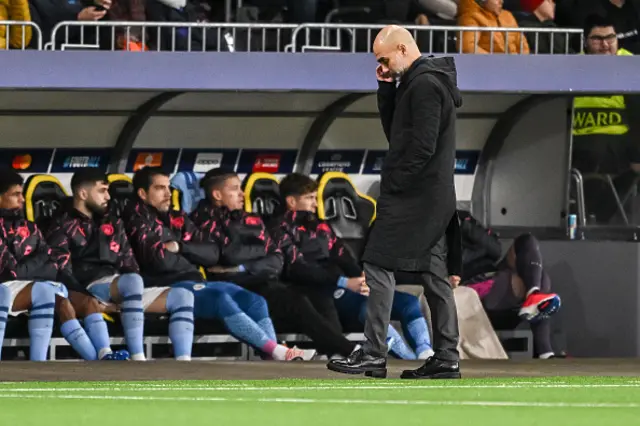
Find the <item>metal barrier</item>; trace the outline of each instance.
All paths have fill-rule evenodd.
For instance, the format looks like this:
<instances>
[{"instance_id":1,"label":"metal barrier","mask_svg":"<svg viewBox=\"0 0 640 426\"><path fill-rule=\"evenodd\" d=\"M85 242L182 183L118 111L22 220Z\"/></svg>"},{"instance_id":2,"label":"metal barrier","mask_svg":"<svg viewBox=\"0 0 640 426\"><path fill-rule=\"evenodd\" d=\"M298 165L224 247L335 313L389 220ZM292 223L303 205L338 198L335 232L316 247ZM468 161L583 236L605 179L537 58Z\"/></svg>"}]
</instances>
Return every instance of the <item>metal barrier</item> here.
<instances>
[{"instance_id":1,"label":"metal barrier","mask_svg":"<svg viewBox=\"0 0 640 426\"><path fill-rule=\"evenodd\" d=\"M37 39L35 44L36 50L42 50L42 32L38 25L32 22L26 21L22 21L0 20L0 27L5 27L4 49L18 49L23 50L27 49L34 37ZM11 35L17 31L21 31L20 38L21 42L19 46L11 45ZM31 29L31 36L27 42L27 29Z\"/></svg>"},{"instance_id":2,"label":"metal barrier","mask_svg":"<svg viewBox=\"0 0 640 426\"><path fill-rule=\"evenodd\" d=\"M102 22L65 21L55 25L51 35L51 40L44 48L48 50L86 49L117 50L143 50L196 52L201 51L233 52L238 50L253 52L302 52L315 50L371 53L373 41L378 31L383 28L383 24L369 25L316 23L299 25L291 24L151 22L106 21ZM535 34L535 45L530 47L530 53L537 54L540 47L539 38L541 34L564 35L564 45L561 51L568 55L572 38L583 44L583 34L581 29L474 27L440 26L421 26L413 25L406 27L417 40L423 41L422 35L428 36L428 47L421 42L421 49L425 54L438 53L463 53L461 40L464 33L473 33L476 41L481 33L504 33L505 45L513 34L520 35L520 52L524 47L525 34ZM42 31L35 23L20 21L0 21L6 28L6 47L26 49L27 28L32 28L32 38L37 37L35 48L42 51ZM20 47L10 46L10 34L17 29L11 27L22 27L22 43ZM491 36L489 53L494 53L494 38ZM549 37L550 42L549 49L554 52L554 37Z\"/></svg>"},{"instance_id":3,"label":"metal barrier","mask_svg":"<svg viewBox=\"0 0 640 426\"><path fill-rule=\"evenodd\" d=\"M570 178L574 185L576 199L575 200L577 210L578 222L578 226L584 228L587 222L586 213L586 208L584 192L584 182L583 177L580 171L574 168L572 168L570 172Z\"/></svg>"},{"instance_id":4,"label":"metal barrier","mask_svg":"<svg viewBox=\"0 0 640 426\"><path fill-rule=\"evenodd\" d=\"M563 51L566 54L570 53L570 41L572 37L580 40L580 47L583 43L583 29L535 28L468 27L452 26L426 26L413 25L403 27L411 32L415 40L420 40L425 33L428 37L428 48L422 44L421 51L426 54L437 53L463 53L460 41L463 34L473 32L476 41L479 33L491 33L491 44L489 53L494 53L493 38L493 33L505 33L505 44L508 43L509 34L517 34L521 35L520 52L523 48L525 34L535 34L535 45L530 48L531 54L537 54L540 47L539 38L541 34L558 34L565 35L565 45ZM378 31L383 28L384 24L366 25L317 23L319 24L302 24L297 27L292 36L292 44L286 49L294 52L311 50L339 50L353 53L358 52L371 52L374 39ZM434 48L434 43L438 36L442 42L442 48ZM550 52L554 50L554 37L550 37ZM449 49L449 42L457 42L454 49ZM343 43L345 38L348 39L346 49ZM298 46L302 37L304 41L301 47ZM314 44L317 40L321 44Z\"/></svg>"},{"instance_id":5,"label":"metal barrier","mask_svg":"<svg viewBox=\"0 0 640 426\"><path fill-rule=\"evenodd\" d=\"M256 52L274 51L279 53L291 36L285 32L294 30L298 25L292 24L187 23L183 22L120 22L114 21L96 22L64 21L56 25L52 32L51 41L45 48L52 50L85 49L89 48L105 50L131 50L180 51L193 52L216 51L233 52L237 50Z\"/></svg>"}]
</instances>

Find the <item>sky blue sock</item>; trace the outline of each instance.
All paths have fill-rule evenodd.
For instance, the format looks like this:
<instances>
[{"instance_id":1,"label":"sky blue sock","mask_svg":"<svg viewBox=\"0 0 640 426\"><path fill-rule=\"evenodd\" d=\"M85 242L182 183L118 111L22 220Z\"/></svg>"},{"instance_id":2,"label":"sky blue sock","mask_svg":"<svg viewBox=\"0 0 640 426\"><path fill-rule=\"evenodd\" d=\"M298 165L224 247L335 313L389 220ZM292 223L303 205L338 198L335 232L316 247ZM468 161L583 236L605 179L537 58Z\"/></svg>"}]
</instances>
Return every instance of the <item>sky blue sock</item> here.
<instances>
[{"instance_id":1,"label":"sky blue sock","mask_svg":"<svg viewBox=\"0 0 640 426\"><path fill-rule=\"evenodd\" d=\"M393 340L390 347L390 351L399 358L407 360L414 360L417 358L416 355L406 343L398 332L393 326L389 325L387 337Z\"/></svg>"},{"instance_id":2,"label":"sky blue sock","mask_svg":"<svg viewBox=\"0 0 640 426\"><path fill-rule=\"evenodd\" d=\"M431 350L432 346L429 333L428 326L424 317L420 317L413 320L406 324L405 328L406 332L410 333L411 338L415 343L416 354L418 355L427 350Z\"/></svg>"},{"instance_id":3,"label":"sky blue sock","mask_svg":"<svg viewBox=\"0 0 640 426\"><path fill-rule=\"evenodd\" d=\"M142 300L142 295L144 287L142 278L137 274L124 274L118 278L118 291L121 297L121 311L120 315L124 331L125 339L131 356L140 355L144 355L144 312Z\"/></svg>"},{"instance_id":4,"label":"sky blue sock","mask_svg":"<svg viewBox=\"0 0 640 426\"><path fill-rule=\"evenodd\" d=\"M245 342L267 354L271 354L277 345L277 342L269 338L256 322L239 307L238 303L228 294L213 287L208 287L194 292L194 312L196 318L217 319L221 319L229 332L236 338Z\"/></svg>"},{"instance_id":5,"label":"sky blue sock","mask_svg":"<svg viewBox=\"0 0 640 426\"><path fill-rule=\"evenodd\" d=\"M6 286L0 284L0 358L1 360L2 346L3 341L5 334L6 324L8 317L9 305L11 302L11 293L10 289Z\"/></svg>"},{"instance_id":6,"label":"sky blue sock","mask_svg":"<svg viewBox=\"0 0 640 426\"><path fill-rule=\"evenodd\" d=\"M64 337L78 354L85 360L92 361L97 359L97 352L90 339L82 327L77 319L73 319L66 322L61 325L60 330Z\"/></svg>"},{"instance_id":7,"label":"sky blue sock","mask_svg":"<svg viewBox=\"0 0 640 426\"><path fill-rule=\"evenodd\" d=\"M247 314L248 317L260 327L270 340L276 341L276 332L269 314L268 306L266 301L262 296L246 290L234 294L233 299L242 311Z\"/></svg>"},{"instance_id":8,"label":"sky blue sock","mask_svg":"<svg viewBox=\"0 0 640 426\"><path fill-rule=\"evenodd\" d=\"M85 330L97 352L100 359L106 354L111 352L110 343L107 325L101 313L96 313L88 315L84 319L84 326Z\"/></svg>"},{"instance_id":9,"label":"sky blue sock","mask_svg":"<svg viewBox=\"0 0 640 426\"><path fill-rule=\"evenodd\" d=\"M186 360L191 358L192 348L194 336L194 296L192 292L184 288L175 287L170 290L167 296L166 307L170 315L169 330L169 336L173 346L175 359Z\"/></svg>"},{"instance_id":10,"label":"sky blue sock","mask_svg":"<svg viewBox=\"0 0 640 426\"><path fill-rule=\"evenodd\" d=\"M267 317L257 321L258 326L262 329L269 338L270 339L276 341L277 337L275 329L272 321L270 317Z\"/></svg>"},{"instance_id":11,"label":"sky blue sock","mask_svg":"<svg viewBox=\"0 0 640 426\"><path fill-rule=\"evenodd\" d=\"M30 341L30 359L33 361L46 361L48 350L52 335L54 319L55 297L58 290L55 286L47 282L35 282L31 289L31 295L32 305L29 318L28 325Z\"/></svg>"},{"instance_id":12,"label":"sky blue sock","mask_svg":"<svg viewBox=\"0 0 640 426\"><path fill-rule=\"evenodd\" d=\"M224 317L223 321L230 333L240 340L246 342L255 348L262 350L266 347L270 347L269 343L274 342L249 316L242 312L237 312L239 313ZM264 351L267 353L271 353L273 349Z\"/></svg>"}]
</instances>

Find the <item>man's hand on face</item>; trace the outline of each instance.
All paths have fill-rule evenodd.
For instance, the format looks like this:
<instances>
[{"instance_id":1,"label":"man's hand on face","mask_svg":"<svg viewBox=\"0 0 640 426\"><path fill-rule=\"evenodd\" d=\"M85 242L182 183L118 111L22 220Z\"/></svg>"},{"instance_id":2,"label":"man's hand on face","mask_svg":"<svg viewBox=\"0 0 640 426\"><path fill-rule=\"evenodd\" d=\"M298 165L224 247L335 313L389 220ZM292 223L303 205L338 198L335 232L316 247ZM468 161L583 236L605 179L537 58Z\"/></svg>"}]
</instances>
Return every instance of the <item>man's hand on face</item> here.
<instances>
[{"instance_id":1,"label":"man's hand on face","mask_svg":"<svg viewBox=\"0 0 640 426\"><path fill-rule=\"evenodd\" d=\"M393 77L389 71L385 72L384 71L383 67L381 64L377 66L376 73L377 78L379 81L388 82L390 83L394 81Z\"/></svg>"}]
</instances>

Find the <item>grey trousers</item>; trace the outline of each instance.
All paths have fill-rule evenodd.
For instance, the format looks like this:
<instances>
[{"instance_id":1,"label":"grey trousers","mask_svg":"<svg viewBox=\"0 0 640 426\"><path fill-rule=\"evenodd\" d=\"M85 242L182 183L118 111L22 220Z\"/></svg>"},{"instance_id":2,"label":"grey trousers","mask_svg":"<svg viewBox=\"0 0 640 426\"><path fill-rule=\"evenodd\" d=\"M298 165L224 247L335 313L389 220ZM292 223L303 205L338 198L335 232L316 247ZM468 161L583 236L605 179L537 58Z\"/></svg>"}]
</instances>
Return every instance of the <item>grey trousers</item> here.
<instances>
[{"instance_id":1,"label":"grey trousers","mask_svg":"<svg viewBox=\"0 0 640 426\"><path fill-rule=\"evenodd\" d=\"M437 359L448 361L459 361L459 355L457 350L459 335L457 313L453 290L448 280L447 255L446 237L443 237L433 248L431 252L431 266L430 271L421 273L426 299L431 311L433 334L433 348ZM364 263L364 271L367 283L370 288L370 294L367 303L364 352L374 356L386 356L387 350L386 340L396 282L393 272L369 263Z\"/></svg>"}]
</instances>

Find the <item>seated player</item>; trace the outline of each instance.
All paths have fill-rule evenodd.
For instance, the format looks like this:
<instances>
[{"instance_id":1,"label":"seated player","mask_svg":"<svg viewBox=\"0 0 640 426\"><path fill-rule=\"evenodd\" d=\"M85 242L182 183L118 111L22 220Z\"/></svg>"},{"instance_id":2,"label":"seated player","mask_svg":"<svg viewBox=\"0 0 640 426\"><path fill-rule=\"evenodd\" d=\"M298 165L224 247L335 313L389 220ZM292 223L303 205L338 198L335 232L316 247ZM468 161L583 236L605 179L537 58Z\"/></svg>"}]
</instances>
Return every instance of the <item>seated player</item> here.
<instances>
[{"instance_id":1,"label":"seated player","mask_svg":"<svg viewBox=\"0 0 640 426\"><path fill-rule=\"evenodd\" d=\"M551 328L549 317L558 311L561 305L561 298L556 294L551 292L551 282L542 265L542 258L536 238L529 233L518 236L503 259L501 246L497 236L477 222L468 212L459 211L463 246L463 275L460 283L476 290L489 317L496 327L504 323L508 327L517 325L519 318L529 321L534 337L534 352L536 357L543 359L556 357L551 344ZM453 279L460 282L460 276Z\"/></svg>"},{"instance_id":2,"label":"seated player","mask_svg":"<svg viewBox=\"0 0 640 426\"><path fill-rule=\"evenodd\" d=\"M73 207L55 220L46 237L52 249L52 253L66 281L76 281L78 286L86 288L94 297L82 295L85 305L92 304L94 298L105 304L113 303L119 306L125 337L133 361L145 361L143 336L144 326L144 312L170 313L169 336L174 348L174 354L177 360L190 360L193 340L193 296L191 292L183 288L153 287L153 281L145 287L126 235L122 220L108 215L109 194L107 178L103 171L95 168L87 168L77 172L72 176ZM84 318L85 325L97 349L100 357L109 352L109 338L106 327L93 327L94 321L101 313L93 313Z\"/></svg>"},{"instance_id":3,"label":"seated player","mask_svg":"<svg viewBox=\"0 0 640 426\"><path fill-rule=\"evenodd\" d=\"M192 214L192 218L206 240L216 243L220 251L220 265L208 269L208 277L233 282L264 297L269 304L270 312L278 328L292 325L311 339L320 353L329 356L336 354L345 357L352 353L359 345L343 337L337 312L331 296L319 293L311 297L297 287L283 283L279 280L284 262L282 253L270 237L260 216L243 211L244 197L239 178L235 172L217 168L209 171L200 182L205 191L205 197ZM369 291L364 282L360 279L360 291Z\"/></svg>"},{"instance_id":4,"label":"seated player","mask_svg":"<svg viewBox=\"0 0 640 426\"><path fill-rule=\"evenodd\" d=\"M136 172L133 179L133 185L138 199L127 213L126 229L145 282L153 282L155 286L189 289L195 296L194 314L196 318L221 320L231 334L274 359L281 361L302 360L313 356L315 352L289 348L278 343L265 299L228 282L205 282L197 266L212 267L218 262L219 251L217 246L209 242L202 242L199 232L191 220L182 212L170 211L171 193L169 176L159 168L147 167Z\"/></svg>"},{"instance_id":5,"label":"seated player","mask_svg":"<svg viewBox=\"0 0 640 426\"><path fill-rule=\"evenodd\" d=\"M317 183L307 176L295 173L287 176L280 183L281 204L286 207L286 212L274 219L271 233L278 241L280 247L285 255L285 280L301 286L312 286L334 295L336 305L342 319L355 319L363 323L365 318L367 297L358 291L363 275L362 269L341 239L337 238L329 225L317 217ZM433 355L427 323L421 311L418 297L396 290L394 297L391 319L400 321L405 335L415 351L407 347L399 333L390 324L388 334L390 350L394 355L404 359L426 359Z\"/></svg>"},{"instance_id":6,"label":"seated player","mask_svg":"<svg viewBox=\"0 0 640 426\"><path fill-rule=\"evenodd\" d=\"M23 178L12 170L0 170L0 256L0 351L8 315L16 316L23 312L29 311L30 359L34 361L45 361L53 329L54 313L57 313L61 324L61 333L74 349L86 360L97 360L98 355L89 337L76 318L76 313L67 297L83 293L85 289L71 285L68 290L64 285L58 282L59 273L56 263L50 256L50 249L38 227L24 218ZM119 359L111 354L102 359Z\"/></svg>"}]
</instances>

